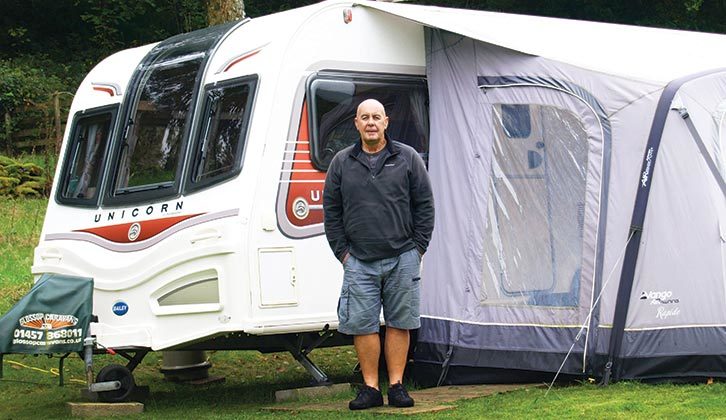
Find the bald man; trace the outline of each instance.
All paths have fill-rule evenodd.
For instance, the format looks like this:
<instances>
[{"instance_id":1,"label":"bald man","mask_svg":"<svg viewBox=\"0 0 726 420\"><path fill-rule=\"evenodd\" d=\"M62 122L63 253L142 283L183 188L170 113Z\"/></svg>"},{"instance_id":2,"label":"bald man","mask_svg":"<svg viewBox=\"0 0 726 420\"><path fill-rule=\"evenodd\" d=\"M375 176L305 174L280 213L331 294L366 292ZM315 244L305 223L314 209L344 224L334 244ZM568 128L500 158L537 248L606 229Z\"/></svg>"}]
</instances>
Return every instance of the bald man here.
<instances>
[{"instance_id":1,"label":"bald man","mask_svg":"<svg viewBox=\"0 0 726 420\"><path fill-rule=\"evenodd\" d=\"M360 141L336 154L329 167L324 190L324 221L326 235L332 250L344 266L344 279L338 306L339 332L354 336L354 343L365 384L348 406L352 411L383 405L383 397L379 387L378 368L380 353L379 327L381 306L386 324L385 353L389 383L388 404L395 407L409 407L415 404L401 383L407 359L410 338L409 331L420 327L419 310L420 261L428 246L434 226L434 205L430 183L423 160L413 148L389 138L385 133L389 121L383 105L375 99L367 99L358 106L354 123L360 135Z\"/></svg>"}]
</instances>

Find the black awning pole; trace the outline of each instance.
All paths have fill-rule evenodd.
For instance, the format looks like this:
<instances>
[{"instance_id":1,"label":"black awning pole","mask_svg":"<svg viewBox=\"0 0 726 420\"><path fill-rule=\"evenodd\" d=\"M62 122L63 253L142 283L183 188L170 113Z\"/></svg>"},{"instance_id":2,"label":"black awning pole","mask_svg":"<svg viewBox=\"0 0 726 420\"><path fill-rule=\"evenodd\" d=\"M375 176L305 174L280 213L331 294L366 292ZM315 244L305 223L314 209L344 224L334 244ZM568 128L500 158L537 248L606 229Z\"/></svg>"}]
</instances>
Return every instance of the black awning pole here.
<instances>
[{"instance_id":1,"label":"black awning pole","mask_svg":"<svg viewBox=\"0 0 726 420\"><path fill-rule=\"evenodd\" d=\"M631 226L628 239L620 282L616 301L614 318L611 333L608 357L604 372L602 384L606 386L610 383L613 373L613 368L615 364L615 380L619 379L619 372L617 369L616 360L620 352L622 341L632 289L634 274L642 231L642 227L636 226Z\"/></svg>"}]
</instances>

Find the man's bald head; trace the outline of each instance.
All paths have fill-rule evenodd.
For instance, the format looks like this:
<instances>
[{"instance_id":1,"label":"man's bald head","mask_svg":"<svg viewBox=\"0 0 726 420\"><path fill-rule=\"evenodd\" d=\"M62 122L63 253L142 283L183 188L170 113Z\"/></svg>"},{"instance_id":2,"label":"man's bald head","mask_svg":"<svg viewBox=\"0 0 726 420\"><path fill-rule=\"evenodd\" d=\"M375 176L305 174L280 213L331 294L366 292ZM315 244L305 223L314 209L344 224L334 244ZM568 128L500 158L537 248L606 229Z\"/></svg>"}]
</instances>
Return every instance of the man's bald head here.
<instances>
[{"instance_id":1,"label":"man's bald head","mask_svg":"<svg viewBox=\"0 0 726 420\"><path fill-rule=\"evenodd\" d=\"M386 116L385 109L382 103L375 99L367 99L360 103L357 109L356 118L360 115L362 110L369 111L380 111L384 117Z\"/></svg>"},{"instance_id":2,"label":"man's bald head","mask_svg":"<svg viewBox=\"0 0 726 420\"><path fill-rule=\"evenodd\" d=\"M386 115L384 107L380 102L374 99L366 99L358 106L355 121L355 125L360 134L363 149L370 153L376 152L384 147L386 142L384 133L388 125L388 118Z\"/></svg>"}]
</instances>

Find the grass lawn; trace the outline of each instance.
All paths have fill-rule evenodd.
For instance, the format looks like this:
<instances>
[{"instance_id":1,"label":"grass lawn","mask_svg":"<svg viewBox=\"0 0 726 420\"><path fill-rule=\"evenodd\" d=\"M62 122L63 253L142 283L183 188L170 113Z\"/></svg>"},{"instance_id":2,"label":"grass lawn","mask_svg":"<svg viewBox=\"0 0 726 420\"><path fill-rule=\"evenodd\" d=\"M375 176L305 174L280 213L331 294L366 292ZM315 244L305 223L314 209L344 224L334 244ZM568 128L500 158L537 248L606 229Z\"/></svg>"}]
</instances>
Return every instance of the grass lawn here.
<instances>
[{"instance_id":1,"label":"grass lawn","mask_svg":"<svg viewBox=\"0 0 726 420\"><path fill-rule=\"evenodd\" d=\"M535 388L458 402L452 410L416 416L416 418L462 418L526 419L533 418L624 418L726 418L726 383L687 385L648 385L632 382L624 382L605 387L589 384L579 384L555 388L546 395L546 389ZM137 384L150 386L151 394L145 405L145 413L136 417L174 419L182 418L191 419L288 418L292 414L264 411L264 407L274 404L274 391L308 385L311 377L286 353L262 354L252 351L207 352L213 367L209 374L227 378L224 383L196 386L167 382L159 371L162 361L160 353L151 353L134 372ZM66 386L58 387L58 358L9 355L3 361L4 378L0 382L0 419L68 418L70 414L65 402L81 401L80 390L85 387L83 362L74 354L67 359L64 371ZM39 236L47 200L13 200L0 198L0 314L4 313L33 285L30 271L33 251ZM355 355L351 347L315 350L310 357L337 383L362 381L354 371ZM341 410L337 412L298 412L293 415L304 419L379 418L375 413L349 412L345 407L354 392L347 392L337 396L327 397L323 401L339 401ZM94 357L95 371L110 363L126 363L120 356Z\"/></svg>"},{"instance_id":2,"label":"grass lawn","mask_svg":"<svg viewBox=\"0 0 726 420\"><path fill-rule=\"evenodd\" d=\"M544 388L529 389L458 402L451 410L428 414L418 414L416 418L470 418L515 419L546 418L550 419L573 418L638 419L655 418L726 418L726 384L698 385L650 385L631 382L624 382L605 387L589 384L555 387L547 394ZM134 371L137 384L150 386L151 394L145 405L145 413L136 417L175 419L289 418L292 413L264 411L264 407L274 405L274 391L308 385L309 378L289 354L262 354L252 351L208 352L212 365L211 376L225 376L226 382L201 386L166 382L160 373L161 355L153 353ZM83 386L83 364L75 354L66 361L66 386L59 387L53 370L58 366L55 358L13 355L5 357L5 378L0 381L0 419L65 418L70 416L65 402L81 401L80 391ZM352 372L356 357L350 347L314 350L311 357L337 382L358 382L360 377ZM300 411L294 413L295 417L306 419L373 418L381 417L372 413L347 411L346 406L353 393L349 392L317 401L339 401L341 409L336 412L320 412ZM119 361L111 356L95 357L96 367Z\"/></svg>"},{"instance_id":3,"label":"grass lawn","mask_svg":"<svg viewBox=\"0 0 726 420\"><path fill-rule=\"evenodd\" d=\"M47 199L11 199L4 197L0 197L0 259L0 313L4 313L32 287L32 277L30 273L33 257L33 251L38 242L47 203Z\"/></svg>"}]
</instances>

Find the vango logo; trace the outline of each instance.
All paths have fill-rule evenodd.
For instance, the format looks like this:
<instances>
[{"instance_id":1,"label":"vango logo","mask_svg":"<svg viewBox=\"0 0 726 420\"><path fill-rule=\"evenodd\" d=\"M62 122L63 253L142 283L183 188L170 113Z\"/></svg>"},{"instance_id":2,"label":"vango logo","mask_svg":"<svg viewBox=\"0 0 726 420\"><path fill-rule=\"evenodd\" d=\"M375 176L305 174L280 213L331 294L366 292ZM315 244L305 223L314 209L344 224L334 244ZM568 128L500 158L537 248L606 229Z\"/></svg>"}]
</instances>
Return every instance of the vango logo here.
<instances>
[{"instance_id":1,"label":"vango logo","mask_svg":"<svg viewBox=\"0 0 726 420\"><path fill-rule=\"evenodd\" d=\"M651 291L647 292L643 291L641 294L640 298L641 300L648 299L667 299L671 297L672 297L672 291Z\"/></svg>"},{"instance_id":2,"label":"vango logo","mask_svg":"<svg viewBox=\"0 0 726 420\"><path fill-rule=\"evenodd\" d=\"M669 290L662 291L643 291L640 296L639 300L650 300L652 305L665 304L679 303L679 299L673 297L673 292Z\"/></svg>"}]
</instances>

